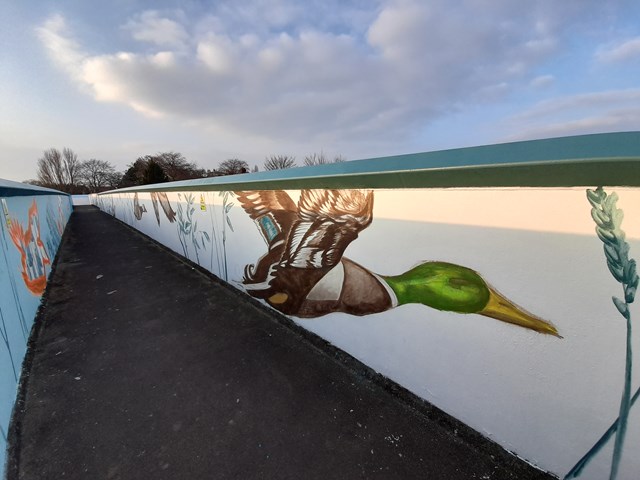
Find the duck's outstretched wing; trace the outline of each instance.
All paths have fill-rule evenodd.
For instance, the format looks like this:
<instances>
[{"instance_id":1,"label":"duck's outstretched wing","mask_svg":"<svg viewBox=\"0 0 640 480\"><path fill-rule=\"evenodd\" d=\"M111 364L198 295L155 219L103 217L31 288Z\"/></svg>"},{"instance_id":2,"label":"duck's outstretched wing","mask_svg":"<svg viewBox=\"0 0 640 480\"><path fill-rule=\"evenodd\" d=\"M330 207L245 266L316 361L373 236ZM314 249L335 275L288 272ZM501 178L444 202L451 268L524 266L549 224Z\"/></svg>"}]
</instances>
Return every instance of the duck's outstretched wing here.
<instances>
[{"instance_id":1,"label":"duck's outstretched wing","mask_svg":"<svg viewBox=\"0 0 640 480\"><path fill-rule=\"evenodd\" d=\"M372 220L373 192L369 190L303 190L298 205L298 218L292 227L280 266L310 269L330 269L338 263L348 245L357 238L359 232L368 227Z\"/></svg>"},{"instance_id":2,"label":"duck's outstretched wing","mask_svg":"<svg viewBox=\"0 0 640 480\"><path fill-rule=\"evenodd\" d=\"M279 190L272 190L268 191L250 191L234 192L237 199L247 214L254 220L265 240L271 249L274 244L285 241L298 214L298 208L290 197L286 192Z\"/></svg>"},{"instance_id":3,"label":"duck's outstretched wing","mask_svg":"<svg viewBox=\"0 0 640 480\"><path fill-rule=\"evenodd\" d=\"M236 196L244 209L257 224L269 246L269 250L255 265L247 265L243 285L252 296L265 299L272 306L285 313L296 314L315 284L340 262L345 249L372 220L373 192L365 190L302 190L297 207L284 191L262 191L236 192Z\"/></svg>"},{"instance_id":4,"label":"duck's outstretched wing","mask_svg":"<svg viewBox=\"0 0 640 480\"><path fill-rule=\"evenodd\" d=\"M248 291L265 291L269 289L270 282L273 278L274 269L280 263L287 239L292 227L298 216L298 208L286 192L278 190L270 191L246 191L234 192L238 201L245 211L254 221L268 246L268 252L259 259L255 265L251 264L245 267L243 282Z\"/></svg>"},{"instance_id":5,"label":"duck's outstretched wing","mask_svg":"<svg viewBox=\"0 0 640 480\"><path fill-rule=\"evenodd\" d=\"M345 249L372 220L373 192L365 190L303 190L298 205L298 217L294 223L288 236L280 261L270 274L269 289L260 292L269 303L283 313L297 315L309 293L318 282L341 261Z\"/></svg>"}]
</instances>

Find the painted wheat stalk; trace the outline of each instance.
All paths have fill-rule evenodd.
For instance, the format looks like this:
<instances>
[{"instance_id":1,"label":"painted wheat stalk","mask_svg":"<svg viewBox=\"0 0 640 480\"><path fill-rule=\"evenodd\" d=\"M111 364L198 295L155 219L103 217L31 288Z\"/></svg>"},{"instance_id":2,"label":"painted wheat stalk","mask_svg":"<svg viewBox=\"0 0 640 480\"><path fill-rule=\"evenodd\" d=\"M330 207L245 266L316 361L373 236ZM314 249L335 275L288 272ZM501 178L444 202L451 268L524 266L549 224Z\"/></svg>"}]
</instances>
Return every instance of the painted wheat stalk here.
<instances>
[{"instance_id":1,"label":"painted wheat stalk","mask_svg":"<svg viewBox=\"0 0 640 480\"><path fill-rule=\"evenodd\" d=\"M618 418L582 459L575 465L565 478L576 478L588 463L608 441L615 432L616 434L610 474L610 480L614 480L617 475L625 439L630 408L635 402L640 394L640 388L631 397L632 349L632 326L629 306L634 300L639 281L635 260L629 258L629 246L625 239L625 234L621 227L624 212L616 207L617 197L616 192L609 195L599 186L596 190L587 190L587 197L592 207L591 214L596 224L596 233L603 243L604 251L608 268L615 280L621 284L623 291L623 298L612 297L613 304L626 321L626 350L624 384Z\"/></svg>"},{"instance_id":2,"label":"painted wheat stalk","mask_svg":"<svg viewBox=\"0 0 640 480\"><path fill-rule=\"evenodd\" d=\"M234 231L233 226L229 217L229 213L234 204L231 200L235 195L235 193L230 191L222 191L218 194L223 197L222 215L223 219L222 226L222 238L224 261L224 280L228 282L228 269L227 260L226 241L227 237L226 230L227 224L232 233Z\"/></svg>"}]
</instances>

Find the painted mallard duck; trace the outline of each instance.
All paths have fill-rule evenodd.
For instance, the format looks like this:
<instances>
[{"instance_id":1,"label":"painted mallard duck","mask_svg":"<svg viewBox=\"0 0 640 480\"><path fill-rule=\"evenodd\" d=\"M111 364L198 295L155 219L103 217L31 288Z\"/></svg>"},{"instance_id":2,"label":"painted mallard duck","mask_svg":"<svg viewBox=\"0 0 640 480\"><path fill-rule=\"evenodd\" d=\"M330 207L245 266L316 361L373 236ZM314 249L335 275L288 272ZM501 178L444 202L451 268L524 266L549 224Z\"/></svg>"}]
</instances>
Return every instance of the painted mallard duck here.
<instances>
[{"instance_id":1,"label":"painted mallard duck","mask_svg":"<svg viewBox=\"0 0 640 480\"><path fill-rule=\"evenodd\" d=\"M333 312L343 312L355 315L365 315L385 311L403 304L418 303L438 310L467 314L474 313L524 327L542 333L559 336L555 327L550 323L526 311L503 296L492 287L475 271L466 267L442 261L427 261L400 275L385 276L374 273L343 256L345 249L372 222L373 190L302 190L297 206L285 191L252 191L236 192L238 201L257 225L268 246L268 251L254 265L246 265L243 284L249 294L266 302L283 313L300 317L317 317Z\"/></svg>"}]
</instances>

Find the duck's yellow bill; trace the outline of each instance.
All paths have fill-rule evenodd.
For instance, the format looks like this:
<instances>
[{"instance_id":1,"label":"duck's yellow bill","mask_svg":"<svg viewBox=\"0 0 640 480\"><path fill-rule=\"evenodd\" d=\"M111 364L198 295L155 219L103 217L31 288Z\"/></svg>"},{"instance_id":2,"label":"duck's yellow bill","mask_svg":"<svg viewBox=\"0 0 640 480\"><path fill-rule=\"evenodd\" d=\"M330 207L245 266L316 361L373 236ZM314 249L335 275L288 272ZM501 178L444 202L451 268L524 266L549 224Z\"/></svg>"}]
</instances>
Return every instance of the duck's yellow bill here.
<instances>
[{"instance_id":1,"label":"duck's yellow bill","mask_svg":"<svg viewBox=\"0 0 640 480\"><path fill-rule=\"evenodd\" d=\"M510 301L492 288L489 287L490 296L487 304L484 309L479 312L479 314L536 331L540 333L547 334L562 338L554 325L528 312Z\"/></svg>"}]
</instances>

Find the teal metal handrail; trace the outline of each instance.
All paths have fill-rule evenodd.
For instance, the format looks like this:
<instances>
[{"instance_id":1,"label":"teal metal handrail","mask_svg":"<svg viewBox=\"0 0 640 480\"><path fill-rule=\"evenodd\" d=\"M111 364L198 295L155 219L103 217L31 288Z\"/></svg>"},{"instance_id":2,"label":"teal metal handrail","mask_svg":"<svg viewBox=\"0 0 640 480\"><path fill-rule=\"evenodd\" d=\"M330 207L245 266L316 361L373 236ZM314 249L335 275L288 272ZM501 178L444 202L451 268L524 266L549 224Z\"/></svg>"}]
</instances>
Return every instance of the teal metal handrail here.
<instances>
[{"instance_id":1,"label":"teal metal handrail","mask_svg":"<svg viewBox=\"0 0 640 480\"><path fill-rule=\"evenodd\" d=\"M561 187L602 185L619 186L640 186L640 132L620 132L517 142L394 156L272 171L180 181L126 188L102 193L146 191L196 191L300 189L319 188L439 188L462 187Z\"/></svg>"}]
</instances>

